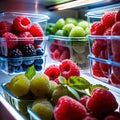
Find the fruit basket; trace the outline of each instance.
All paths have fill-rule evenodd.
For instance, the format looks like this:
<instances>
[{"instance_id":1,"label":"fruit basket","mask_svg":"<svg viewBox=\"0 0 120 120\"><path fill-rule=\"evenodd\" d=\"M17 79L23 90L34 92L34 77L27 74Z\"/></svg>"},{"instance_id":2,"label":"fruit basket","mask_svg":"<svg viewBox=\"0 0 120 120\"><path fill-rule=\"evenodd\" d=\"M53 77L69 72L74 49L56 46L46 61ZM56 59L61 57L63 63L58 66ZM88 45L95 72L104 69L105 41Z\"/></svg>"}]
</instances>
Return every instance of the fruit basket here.
<instances>
[{"instance_id":1,"label":"fruit basket","mask_svg":"<svg viewBox=\"0 0 120 120\"><path fill-rule=\"evenodd\" d=\"M49 18L48 16L41 14L22 13L16 12L4 12L0 14L0 25L2 29L0 29L0 60L1 66L0 64L0 69L9 73L18 73L22 71L22 72L25 70L21 70L22 63L23 65L24 63L24 68L33 65L34 61L38 61L39 58L43 58L43 63L45 63L45 57L46 42L48 39L47 35L46 37L45 34L46 30L47 22ZM40 67L42 65L38 64L36 70L39 69L38 66ZM12 70L15 69L17 70Z\"/></svg>"},{"instance_id":2,"label":"fruit basket","mask_svg":"<svg viewBox=\"0 0 120 120\"><path fill-rule=\"evenodd\" d=\"M47 50L50 58L55 61L59 63L63 61L65 59L70 59L74 61L81 69L82 70L89 68L89 59L88 61L87 56L89 52L88 41L87 37L66 37L51 35L48 36L47 46Z\"/></svg>"},{"instance_id":3,"label":"fruit basket","mask_svg":"<svg viewBox=\"0 0 120 120\"><path fill-rule=\"evenodd\" d=\"M90 29L91 35L88 36L89 45L90 51L90 55L89 53L88 57L90 60L90 65L91 63L90 69L91 67L91 72L92 76L98 79L103 82L105 82L113 86L120 88L120 79L119 75L120 65L120 55L118 51L119 51L120 39L119 27L117 26L120 26L120 18L119 20L120 12L120 7L118 6L114 6L113 8L109 8L107 9L94 12L89 12L87 15L88 19L91 23L91 27Z\"/></svg>"},{"instance_id":4,"label":"fruit basket","mask_svg":"<svg viewBox=\"0 0 120 120\"><path fill-rule=\"evenodd\" d=\"M10 92L11 91L7 89L6 84L8 83L2 83L1 85L3 92L3 94L5 98L8 102L9 103L14 107L12 108L14 108L20 113L24 115L25 115L29 114L27 112L27 106L33 102L33 100L29 98L23 98L25 99L19 98Z\"/></svg>"}]
</instances>

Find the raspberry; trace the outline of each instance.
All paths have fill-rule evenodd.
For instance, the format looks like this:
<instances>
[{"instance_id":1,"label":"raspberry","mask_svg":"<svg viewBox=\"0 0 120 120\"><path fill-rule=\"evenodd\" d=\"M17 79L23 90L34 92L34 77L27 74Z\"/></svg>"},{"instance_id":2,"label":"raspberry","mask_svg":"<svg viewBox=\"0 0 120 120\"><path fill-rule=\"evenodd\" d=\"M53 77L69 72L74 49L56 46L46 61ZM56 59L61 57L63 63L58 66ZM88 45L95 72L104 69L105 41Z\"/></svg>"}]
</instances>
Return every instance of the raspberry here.
<instances>
[{"instance_id":1,"label":"raspberry","mask_svg":"<svg viewBox=\"0 0 120 120\"><path fill-rule=\"evenodd\" d=\"M61 72L61 76L65 77L67 79L71 76L80 76L80 70L76 64L71 60L67 59L63 60L59 66L59 68Z\"/></svg>"},{"instance_id":2,"label":"raspberry","mask_svg":"<svg viewBox=\"0 0 120 120\"><path fill-rule=\"evenodd\" d=\"M117 13L113 12L108 12L106 13L102 16L101 21L106 28L112 27L112 26L115 22L115 14Z\"/></svg>"},{"instance_id":3,"label":"raspberry","mask_svg":"<svg viewBox=\"0 0 120 120\"><path fill-rule=\"evenodd\" d=\"M40 37L44 36L44 33L42 27L37 23L33 23L35 24L31 25L30 30L29 30L31 34L35 37Z\"/></svg>"},{"instance_id":4,"label":"raspberry","mask_svg":"<svg viewBox=\"0 0 120 120\"><path fill-rule=\"evenodd\" d=\"M86 108L86 104L90 97L91 96L84 95L86 96L82 96L80 99L80 103L84 105Z\"/></svg>"},{"instance_id":5,"label":"raspberry","mask_svg":"<svg viewBox=\"0 0 120 120\"><path fill-rule=\"evenodd\" d=\"M91 35L103 35L103 34L105 30L105 26L99 21L97 21L92 24L90 29Z\"/></svg>"},{"instance_id":6,"label":"raspberry","mask_svg":"<svg viewBox=\"0 0 120 120\"><path fill-rule=\"evenodd\" d=\"M106 120L120 120L120 118L117 117L113 115L108 115L108 116L103 119Z\"/></svg>"},{"instance_id":7,"label":"raspberry","mask_svg":"<svg viewBox=\"0 0 120 120\"><path fill-rule=\"evenodd\" d=\"M25 44L34 44L34 39L32 38L33 37L30 32L24 32L19 35L21 37L19 43L20 43L20 45L25 45ZM30 38L31 37L31 38Z\"/></svg>"},{"instance_id":8,"label":"raspberry","mask_svg":"<svg viewBox=\"0 0 120 120\"><path fill-rule=\"evenodd\" d=\"M111 74L111 79L110 79L112 83L113 84L117 84L115 85L120 84L120 81L114 73Z\"/></svg>"},{"instance_id":9,"label":"raspberry","mask_svg":"<svg viewBox=\"0 0 120 120\"><path fill-rule=\"evenodd\" d=\"M35 56L36 55L36 51L33 45L31 44L27 44L23 46L22 46L21 50L23 54L23 56L27 57L28 56Z\"/></svg>"},{"instance_id":10,"label":"raspberry","mask_svg":"<svg viewBox=\"0 0 120 120\"><path fill-rule=\"evenodd\" d=\"M57 78L54 80L57 84L61 84L59 80L59 78Z\"/></svg>"},{"instance_id":11,"label":"raspberry","mask_svg":"<svg viewBox=\"0 0 120 120\"><path fill-rule=\"evenodd\" d=\"M116 14L115 19L116 21L120 21L120 10L118 10L118 12Z\"/></svg>"},{"instance_id":12,"label":"raspberry","mask_svg":"<svg viewBox=\"0 0 120 120\"><path fill-rule=\"evenodd\" d=\"M58 79L58 77L60 74L59 66L55 65L51 65L47 67L44 72L49 78L51 80L55 80L57 77Z\"/></svg>"},{"instance_id":13,"label":"raspberry","mask_svg":"<svg viewBox=\"0 0 120 120\"><path fill-rule=\"evenodd\" d=\"M50 52L54 52L58 47L59 46L55 44L51 44L50 47Z\"/></svg>"},{"instance_id":14,"label":"raspberry","mask_svg":"<svg viewBox=\"0 0 120 120\"><path fill-rule=\"evenodd\" d=\"M12 32L12 24L6 21L1 21L0 24L0 36L1 36L6 32Z\"/></svg>"},{"instance_id":15,"label":"raspberry","mask_svg":"<svg viewBox=\"0 0 120 120\"><path fill-rule=\"evenodd\" d=\"M56 120L81 120L86 116L86 112L87 112L84 106L80 103L74 99L68 96L62 96L64 97L60 97L58 101L56 107L55 105L54 114Z\"/></svg>"},{"instance_id":16,"label":"raspberry","mask_svg":"<svg viewBox=\"0 0 120 120\"><path fill-rule=\"evenodd\" d=\"M70 53L69 49L66 48L61 54L60 57L59 61L61 62L66 59L69 59L70 57Z\"/></svg>"},{"instance_id":17,"label":"raspberry","mask_svg":"<svg viewBox=\"0 0 120 120\"><path fill-rule=\"evenodd\" d=\"M10 32L7 32L3 34L2 37L6 38L7 46L8 49L11 49L15 48L18 44L17 36L14 34Z\"/></svg>"},{"instance_id":18,"label":"raspberry","mask_svg":"<svg viewBox=\"0 0 120 120\"><path fill-rule=\"evenodd\" d=\"M104 35L111 35L111 28L107 28L104 32Z\"/></svg>"},{"instance_id":19,"label":"raspberry","mask_svg":"<svg viewBox=\"0 0 120 120\"><path fill-rule=\"evenodd\" d=\"M95 116L99 118L99 117L102 118L107 115L108 115L113 112L118 108L118 104L115 97L114 96L111 92L103 88L98 88L94 89L90 98L87 103L87 107L89 111L93 113Z\"/></svg>"},{"instance_id":20,"label":"raspberry","mask_svg":"<svg viewBox=\"0 0 120 120\"><path fill-rule=\"evenodd\" d=\"M53 54L53 59L59 60L61 53L58 49L56 49Z\"/></svg>"},{"instance_id":21,"label":"raspberry","mask_svg":"<svg viewBox=\"0 0 120 120\"><path fill-rule=\"evenodd\" d=\"M20 32L29 31L29 29L31 25L31 21L27 16L19 15L20 16L16 16L13 20L13 26L16 31L20 33Z\"/></svg>"},{"instance_id":22,"label":"raspberry","mask_svg":"<svg viewBox=\"0 0 120 120\"><path fill-rule=\"evenodd\" d=\"M9 49L8 55L9 57L14 58L22 57L23 55L21 51L17 48L14 49L10 50Z\"/></svg>"},{"instance_id":23,"label":"raspberry","mask_svg":"<svg viewBox=\"0 0 120 120\"><path fill-rule=\"evenodd\" d=\"M120 21L117 22L112 26L111 30L111 34L114 35L120 35Z\"/></svg>"}]
</instances>

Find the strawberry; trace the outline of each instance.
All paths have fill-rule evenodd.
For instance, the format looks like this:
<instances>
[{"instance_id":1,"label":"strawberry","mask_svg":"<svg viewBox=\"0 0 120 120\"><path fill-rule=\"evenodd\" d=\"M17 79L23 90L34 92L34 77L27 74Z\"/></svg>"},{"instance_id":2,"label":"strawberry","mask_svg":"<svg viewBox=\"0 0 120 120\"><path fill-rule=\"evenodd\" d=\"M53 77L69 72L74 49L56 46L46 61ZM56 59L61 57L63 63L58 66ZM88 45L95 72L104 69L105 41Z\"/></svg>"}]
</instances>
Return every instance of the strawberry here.
<instances>
[{"instance_id":1,"label":"strawberry","mask_svg":"<svg viewBox=\"0 0 120 120\"><path fill-rule=\"evenodd\" d=\"M86 109L81 103L74 99L68 96L63 96L59 98L56 107L55 105L54 114L55 120L81 120L85 117L87 112Z\"/></svg>"},{"instance_id":2,"label":"strawberry","mask_svg":"<svg viewBox=\"0 0 120 120\"><path fill-rule=\"evenodd\" d=\"M115 97L114 96L110 91L103 88L97 88L95 89L94 89L90 98L87 103L87 107L89 111L93 113L96 117L101 118L102 118L107 115L108 115L113 112L118 108L118 104Z\"/></svg>"},{"instance_id":3,"label":"strawberry","mask_svg":"<svg viewBox=\"0 0 120 120\"><path fill-rule=\"evenodd\" d=\"M17 36L14 34L10 32L7 32L3 34L2 37L6 39L7 44L7 48L10 49L11 49L15 48L18 44Z\"/></svg>"},{"instance_id":4,"label":"strawberry","mask_svg":"<svg viewBox=\"0 0 120 120\"><path fill-rule=\"evenodd\" d=\"M58 79L58 77L60 74L59 66L55 65L50 65L45 69L44 74L46 74L49 78L51 80L55 80L57 77Z\"/></svg>"},{"instance_id":5,"label":"strawberry","mask_svg":"<svg viewBox=\"0 0 120 120\"><path fill-rule=\"evenodd\" d=\"M56 49L53 54L53 59L59 60L61 53L59 50L60 49Z\"/></svg>"},{"instance_id":6,"label":"strawberry","mask_svg":"<svg viewBox=\"0 0 120 120\"><path fill-rule=\"evenodd\" d=\"M30 30L29 30L31 34L35 37L43 37L44 35L44 33L42 27L37 23L35 23L31 25Z\"/></svg>"},{"instance_id":7,"label":"strawberry","mask_svg":"<svg viewBox=\"0 0 120 120\"><path fill-rule=\"evenodd\" d=\"M34 40L33 37L30 32L24 32L19 35L20 37L20 42L19 40L20 45L30 44L34 44Z\"/></svg>"},{"instance_id":8,"label":"strawberry","mask_svg":"<svg viewBox=\"0 0 120 120\"><path fill-rule=\"evenodd\" d=\"M116 12L108 12L106 13L102 16L101 21L106 28L112 27L112 26L115 22L115 18Z\"/></svg>"},{"instance_id":9,"label":"strawberry","mask_svg":"<svg viewBox=\"0 0 120 120\"><path fill-rule=\"evenodd\" d=\"M97 21L92 24L90 29L91 35L103 35L103 34L105 30L105 26L99 21Z\"/></svg>"},{"instance_id":10,"label":"strawberry","mask_svg":"<svg viewBox=\"0 0 120 120\"><path fill-rule=\"evenodd\" d=\"M80 69L78 67L73 61L69 59L64 59L66 60L63 60L59 66L59 68L61 72L61 76L65 77L67 79L71 76L80 76Z\"/></svg>"},{"instance_id":11,"label":"strawberry","mask_svg":"<svg viewBox=\"0 0 120 120\"><path fill-rule=\"evenodd\" d=\"M7 21L1 21L0 24L0 36L1 36L6 32L12 32L12 23L11 23Z\"/></svg>"},{"instance_id":12,"label":"strawberry","mask_svg":"<svg viewBox=\"0 0 120 120\"><path fill-rule=\"evenodd\" d=\"M17 31L19 33L26 31L29 31L29 29L31 25L31 21L28 17L23 15L18 15L20 16L16 16L13 20L13 26L16 32Z\"/></svg>"},{"instance_id":13,"label":"strawberry","mask_svg":"<svg viewBox=\"0 0 120 120\"><path fill-rule=\"evenodd\" d=\"M120 21L117 22L112 26L111 31L111 35L118 35L119 37L120 33Z\"/></svg>"},{"instance_id":14,"label":"strawberry","mask_svg":"<svg viewBox=\"0 0 120 120\"><path fill-rule=\"evenodd\" d=\"M118 12L117 12L115 17L116 21L120 21L120 10L119 8Z\"/></svg>"}]
</instances>

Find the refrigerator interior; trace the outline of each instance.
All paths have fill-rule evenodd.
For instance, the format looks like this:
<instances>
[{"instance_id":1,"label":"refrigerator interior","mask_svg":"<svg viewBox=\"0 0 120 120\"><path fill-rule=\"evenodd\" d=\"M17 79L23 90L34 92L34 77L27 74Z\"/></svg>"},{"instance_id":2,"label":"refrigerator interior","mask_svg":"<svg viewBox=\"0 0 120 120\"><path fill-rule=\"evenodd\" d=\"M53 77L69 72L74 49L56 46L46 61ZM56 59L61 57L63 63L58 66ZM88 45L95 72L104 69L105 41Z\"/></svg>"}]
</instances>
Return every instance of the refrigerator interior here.
<instances>
[{"instance_id":1,"label":"refrigerator interior","mask_svg":"<svg viewBox=\"0 0 120 120\"><path fill-rule=\"evenodd\" d=\"M119 7L119 0L102 0L102 2L98 3L93 3L87 4L80 6L75 7L66 9L64 10L58 10L54 7L57 5L61 4L60 2L60 1L64 3L61 3L63 4L67 2L76 1L74 0L62 0L64 1L58 0L58 2L57 3L51 0L52 1L46 0L0 0L0 12L20 12L25 13L23 12L30 13L39 13L44 14L49 16L51 18L47 21L50 22L55 22L60 18L74 17L75 18L82 18L87 20L87 17L84 15L88 12L97 11L97 10L106 9L106 8L108 9L112 7L118 5ZM6 112L0 114L0 118L2 118L4 116L3 120L7 120L8 119L4 117L7 115L12 118L12 120L20 118L20 120L25 119L24 117L17 112L10 106L9 105L5 99L3 98L2 93L2 88L0 87L0 108L2 111L2 108L9 112L9 114ZM13 76L14 75L8 75L0 71L0 83L9 81ZM106 84L99 81L100 84L111 87L112 92L116 95L116 97L120 103L120 96L119 92L120 90L117 88L112 87ZM90 71L89 70L85 70L87 71L83 73L82 76L91 81L93 81L93 84L98 83L98 81L91 77L90 75ZM49 58L47 58L47 63L50 63ZM22 118L20 117L22 116Z\"/></svg>"}]
</instances>

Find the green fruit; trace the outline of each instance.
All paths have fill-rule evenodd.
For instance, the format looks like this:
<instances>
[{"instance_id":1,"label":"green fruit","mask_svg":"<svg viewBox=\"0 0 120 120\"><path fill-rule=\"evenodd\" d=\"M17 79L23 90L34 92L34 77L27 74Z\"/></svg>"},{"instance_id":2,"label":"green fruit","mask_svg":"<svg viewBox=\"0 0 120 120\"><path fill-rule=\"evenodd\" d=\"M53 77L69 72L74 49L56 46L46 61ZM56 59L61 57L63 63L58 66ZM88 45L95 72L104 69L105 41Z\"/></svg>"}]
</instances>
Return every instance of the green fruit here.
<instances>
[{"instance_id":1,"label":"green fruit","mask_svg":"<svg viewBox=\"0 0 120 120\"><path fill-rule=\"evenodd\" d=\"M46 99L40 99L36 100L33 102L32 109L42 120L52 120L53 116L53 107L51 103Z\"/></svg>"},{"instance_id":2,"label":"green fruit","mask_svg":"<svg viewBox=\"0 0 120 120\"><path fill-rule=\"evenodd\" d=\"M55 81L50 81L50 90L48 96L51 98L53 92L58 85Z\"/></svg>"},{"instance_id":3,"label":"green fruit","mask_svg":"<svg viewBox=\"0 0 120 120\"><path fill-rule=\"evenodd\" d=\"M76 26L75 25L71 23L67 24L63 27L63 35L65 36L69 36L69 34L72 28Z\"/></svg>"},{"instance_id":4,"label":"green fruit","mask_svg":"<svg viewBox=\"0 0 120 120\"><path fill-rule=\"evenodd\" d=\"M62 29L65 24L65 20L62 18L60 18L56 23L56 25L55 25L58 29Z\"/></svg>"},{"instance_id":5,"label":"green fruit","mask_svg":"<svg viewBox=\"0 0 120 120\"><path fill-rule=\"evenodd\" d=\"M30 87L31 92L37 97L42 97L46 96L49 92L50 88L49 77L48 79L47 75L43 74L37 74L32 78L31 82Z\"/></svg>"},{"instance_id":6,"label":"green fruit","mask_svg":"<svg viewBox=\"0 0 120 120\"><path fill-rule=\"evenodd\" d=\"M9 88L11 92L15 95L19 97L21 97L25 95L29 92L30 84L30 82L24 74L21 74L17 75L14 77L13 78L10 83L10 84Z\"/></svg>"},{"instance_id":7,"label":"green fruit","mask_svg":"<svg viewBox=\"0 0 120 120\"><path fill-rule=\"evenodd\" d=\"M75 27L78 23L76 19L74 18L66 18L65 23L67 24L71 23L75 25Z\"/></svg>"},{"instance_id":8,"label":"green fruit","mask_svg":"<svg viewBox=\"0 0 120 120\"><path fill-rule=\"evenodd\" d=\"M85 30L86 37L88 35L90 35L90 28L88 26Z\"/></svg>"},{"instance_id":9,"label":"green fruit","mask_svg":"<svg viewBox=\"0 0 120 120\"><path fill-rule=\"evenodd\" d=\"M83 28L85 30L88 26L89 25L88 22L83 20L84 21L79 22L77 26L79 26Z\"/></svg>"},{"instance_id":10,"label":"green fruit","mask_svg":"<svg viewBox=\"0 0 120 120\"><path fill-rule=\"evenodd\" d=\"M55 27L55 23L48 23L46 30L48 34L55 34L57 30L56 25Z\"/></svg>"},{"instance_id":11,"label":"green fruit","mask_svg":"<svg viewBox=\"0 0 120 120\"><path fill-rule=\"evenodd\" d=\"M63 30L56 30L58 31L54 34L58 36L63 36Z\"/></svg>"},{"instance_id":12,"label":"green fruit","mask_svg":"<svg viewBox=\"0 0 120 120\"><path fill-rule=\"evenodd\" d=\"M85 32L83 28L78 26L75 26L71 31L69 35L69 37L85 37Z\"/></svg>"}]
</instances>

